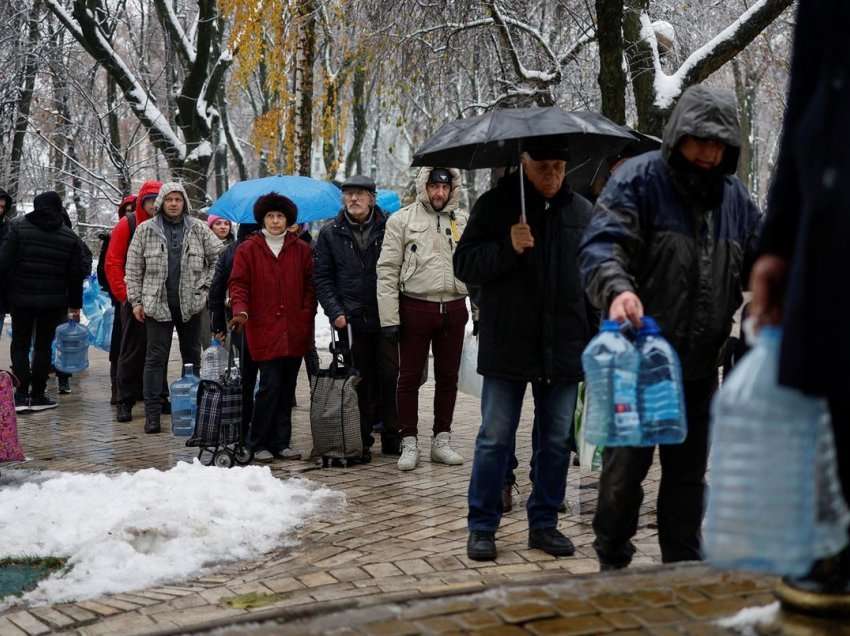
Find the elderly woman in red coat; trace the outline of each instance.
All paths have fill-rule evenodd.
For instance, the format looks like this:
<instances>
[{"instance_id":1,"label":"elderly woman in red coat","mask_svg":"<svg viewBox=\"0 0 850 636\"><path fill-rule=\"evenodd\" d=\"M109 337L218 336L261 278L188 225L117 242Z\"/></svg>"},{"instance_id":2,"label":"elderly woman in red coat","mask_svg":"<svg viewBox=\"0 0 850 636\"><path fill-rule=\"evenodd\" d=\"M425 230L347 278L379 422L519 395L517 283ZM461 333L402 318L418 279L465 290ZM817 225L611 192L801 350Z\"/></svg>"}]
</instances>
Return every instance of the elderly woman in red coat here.
<instances>
[{"instance_id":1,"label":"elderly woman in red coat","mask_svg":"<svg viewBox=\"0 0 850 636\"><path fill-rule=\"evenodd\" d=\"M290 447L292 398L302 357L308 352L312 344L316 301L312 278L312 255L309 246L287 229L297 221L297 207L290 199L274 192L259 197L254 206L254 216L262 231L247 238L236 250L229 286L233 318L229 324L236 330L245 328L250 352L260 368L260 385L255 400L253 420L248 442L258 461L270 461L274 458L297 459L301 455Z\"/></svg>"}]
</instances>

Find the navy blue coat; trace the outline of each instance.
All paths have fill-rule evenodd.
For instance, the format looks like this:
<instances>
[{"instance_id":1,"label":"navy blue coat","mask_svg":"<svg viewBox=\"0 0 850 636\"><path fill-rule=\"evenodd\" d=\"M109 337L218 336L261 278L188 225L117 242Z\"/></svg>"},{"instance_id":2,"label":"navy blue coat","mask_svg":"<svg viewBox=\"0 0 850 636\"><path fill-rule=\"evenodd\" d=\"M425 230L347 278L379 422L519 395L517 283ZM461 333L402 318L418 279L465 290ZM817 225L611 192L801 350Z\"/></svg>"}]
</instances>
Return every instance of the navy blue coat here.
<instances>
[{"instance_id":1,"label":"navy blue coat","mask_svg":"<svg viewBox=\"0 0 850 636\"><path fill-rule=\"evenodd\" d=\"M597 200L593 218L583 240L580 256L581 271L589 297L605 313L620 292L632 291L640 297L646 315L654 317L681 358L684 379L701 379L716 374L721 350L729 335L734 314L742 304L742 295L757 248L761 219L760 212L741 182L733 174L737 160L737 124L732 100L702 87L681 99L666 131L663 148L628 160L616 171ZM675 149L684 134L723 139L727 144L727 160L720 169L727 174L719 179L716 205L697 205L686 193L691 185L680 180L673 166Z\"/></svg>"},{"instance_id":2,"label":"navy blue coat","mask_svg":"<svg viewBox=\"0 0 850 636\"><path fill-rule=\"evenodd\" d=\"M343 210L331 223L321 229L314 248L314 283L318 302L332 322L339 315L345 315L355 328L373 332L380 330L377 299L377 278L376 267L384 237L387 215L375 205L368 245L364 251L359 249Z\"/></svg>"}]
</instances>

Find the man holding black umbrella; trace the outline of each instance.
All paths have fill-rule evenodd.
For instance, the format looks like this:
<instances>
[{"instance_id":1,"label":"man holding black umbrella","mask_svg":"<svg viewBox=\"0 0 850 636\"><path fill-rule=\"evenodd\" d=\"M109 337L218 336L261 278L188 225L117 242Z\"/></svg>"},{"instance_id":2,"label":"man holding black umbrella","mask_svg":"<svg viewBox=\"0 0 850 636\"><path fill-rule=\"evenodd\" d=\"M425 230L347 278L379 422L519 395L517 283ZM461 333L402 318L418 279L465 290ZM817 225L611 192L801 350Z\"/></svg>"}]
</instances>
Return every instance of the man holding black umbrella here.
<instances>
[{"instance_id":1,"label":"man holding black umbrella","mask_svg":"<svg viewBox=\"0 0 850 636\"><path fill-rule=\"evenodd\" d=\"M480 286L479 356L478 371L483 376L481 428L477 437L469 492L468 557L475 560L496 559L495 533L502 517L502 489L509 464L527 385L530 381L536 408L533 429L532 493L528 501L529 546L559 557L574 554L573 543L557 530L558 510L564 498L578 383L582 378L580 355L593 333L591 313L580 283L577 255L580 238L591 217L591 204L571 190L565 181L567 152L564 146L531 139L523 143L522 166L526 175L510 174L477 201L454 257L455 274L467 284ZM525 220L520 220L524 200Z\"/></svg>"}]
</instances>

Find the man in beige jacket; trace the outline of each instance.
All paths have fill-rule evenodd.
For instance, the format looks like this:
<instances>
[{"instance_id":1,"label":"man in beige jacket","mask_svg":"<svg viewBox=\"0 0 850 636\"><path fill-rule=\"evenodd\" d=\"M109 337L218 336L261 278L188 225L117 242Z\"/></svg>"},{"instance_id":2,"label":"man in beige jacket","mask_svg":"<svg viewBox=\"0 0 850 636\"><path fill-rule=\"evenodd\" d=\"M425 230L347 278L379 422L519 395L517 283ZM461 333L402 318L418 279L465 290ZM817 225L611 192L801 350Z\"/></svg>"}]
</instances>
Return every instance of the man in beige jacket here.
<instances>
[{"instance_id":1,"label":"man in beige jacket","mask_svg":"<svg viewBox=\"0 0 850 636\"><path fill-rule=\"evenodd\" d=\"M469 217L458 205L461 190L459 170L438 168L421 168L417 181L417 200L389 218L377 269L378 276L377 295L383 337L399 345L400 365L397 393L398 418L402 440L402 454L397 464L401 470L412 470L418 462L417 432L418 416L418 394L423 368L427 364L429 348L433 350L436 387L434 402L434 439L431 446L431 458L433 462L455 465L463 463L463 458L450 447L450 432L457 391L457 382L465 328L468 318L465 298L467 294L466 286L454 277L453 255Z\"/></svg>"}]
</instances>

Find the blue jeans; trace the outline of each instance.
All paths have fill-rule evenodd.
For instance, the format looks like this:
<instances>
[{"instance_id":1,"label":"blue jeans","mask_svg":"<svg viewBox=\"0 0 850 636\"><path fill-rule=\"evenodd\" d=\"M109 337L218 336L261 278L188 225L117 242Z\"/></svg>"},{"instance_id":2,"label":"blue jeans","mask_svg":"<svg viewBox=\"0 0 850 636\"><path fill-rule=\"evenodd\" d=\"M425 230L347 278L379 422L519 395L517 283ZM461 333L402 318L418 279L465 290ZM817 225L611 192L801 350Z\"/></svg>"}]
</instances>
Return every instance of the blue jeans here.
<instances>
[{"instance_id":1,"label":"blue jeans","mask_svg":"<svg viewBox=\"0 0 850 636\"><path fill-rule=\"evenodd\" d=\"M482 422L476 442L468 499L469 506L468 525L470 531L495 532L499 525L502 513L501 493L511 461L527 383L500 379L484 376L481 403ZM553 384L531 383L535 408L535 414L532 432L532 492L526 505L530 529L555 528L558 522L558 510L564 498L570 453L569 444L573 431L573 419L577 396L577 384Z\"/></svg>"}]
</instances>

